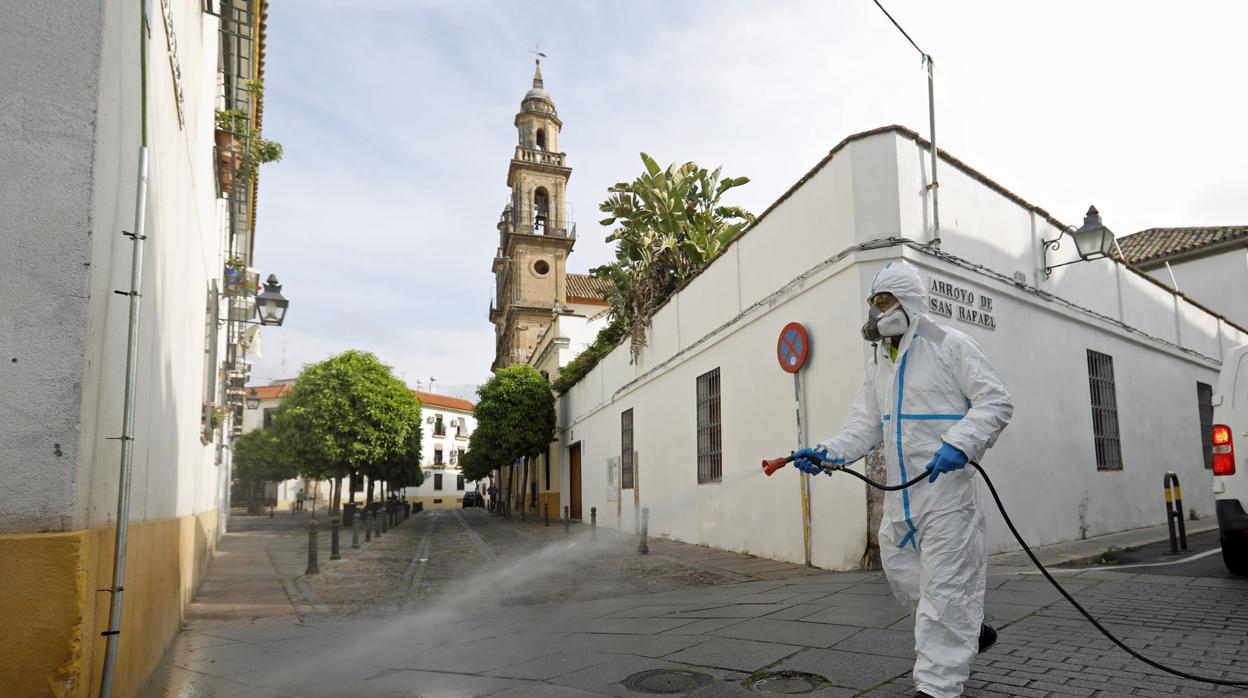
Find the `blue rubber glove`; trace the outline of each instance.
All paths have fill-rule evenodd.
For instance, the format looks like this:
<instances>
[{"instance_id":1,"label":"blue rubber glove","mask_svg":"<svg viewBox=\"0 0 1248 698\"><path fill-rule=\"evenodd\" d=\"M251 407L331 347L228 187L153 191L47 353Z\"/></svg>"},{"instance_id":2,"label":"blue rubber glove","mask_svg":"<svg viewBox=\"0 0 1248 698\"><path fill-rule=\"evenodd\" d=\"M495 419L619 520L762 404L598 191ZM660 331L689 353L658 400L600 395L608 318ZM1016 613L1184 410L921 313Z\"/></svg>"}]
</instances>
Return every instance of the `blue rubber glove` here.
<instances>
[{"instance_id":1,"label":"blue rubber glove","mask_svg":"<svg viewBox=\"0 0 1248 698\"><path fill-rule=\"evenodd\" d=\"M826 457L826 450L820 447L813 448L803 448L793 453L794 460L792 462L797 469L805 473L812 475L818 475L825 470L819 465Z\"/></svg>"},{"instance_id":2,"label":"blue rubber glove","mask_svg":"<svg viewBox=\"0 0 1248 698\"><path fill-rule=\"evenodd\" d=\"M967 456L959 449L947 443L943 443L927 467L931 472L928 482L933 484L941 473L950 472L964 468L968 460Z\"/></svg>"}]
</instances>

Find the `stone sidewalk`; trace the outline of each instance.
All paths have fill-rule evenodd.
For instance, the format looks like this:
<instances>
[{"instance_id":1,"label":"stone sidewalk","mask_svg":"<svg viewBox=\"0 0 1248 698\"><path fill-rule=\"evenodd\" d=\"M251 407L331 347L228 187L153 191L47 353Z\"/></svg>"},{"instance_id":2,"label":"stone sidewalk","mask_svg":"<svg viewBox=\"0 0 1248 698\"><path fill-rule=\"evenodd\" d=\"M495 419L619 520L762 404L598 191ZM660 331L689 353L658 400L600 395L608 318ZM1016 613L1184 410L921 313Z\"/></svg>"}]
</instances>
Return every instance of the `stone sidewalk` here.
<instances>
[{"instance_id":1,"label":"stone sidewalk","mask_svg":"<svg viewBox=\"0 0 1248 698\"><path fill-rule=\"evenodd\" d=\"M146 696L640 696L639 689L677 689L698 696L758 695L805 687L822 696L909 696L914 692L908 676L913 660L912 619L896 604L881 573L830 573L666 541L651 541L651 558L681 559L718 572L717 583L682 589L551 604L492 605L490 571L515 572L510 567L487 568L420 609L361 618L324 613L307 608L247 616L194 618L147 689ZM977 661L966 696L1205 696L1239 694L1159 674L1107 643L1039 577L1022 574L1007 555L994 558L986 613L1002 631L1000 643ZM1192 671L1248 679L1242 663L1248 641L1248 581L1068 569L1061 582L1130 643L1151 656ZM584 533L565 538L558 526L503 524L497 531L517 530L541 544L528 553L554 563L569 544L587 545ZM386 535L410 556L423 526L432 526L426 513ZM1045 560L1067 559L1086 545L1103 553L1105 540L1046 548ZM342 571L365 562L369 547L338 563ZM635 538L599 532L607 545L635 545ZM293 544L275 535L276 558ZM1146 529L1133 539L1143 544L1157 537ZM1118 536L1113 544L1132 548L1130 536ZM273 577L294 562L271 565Z\"/></svg>"}]
</instances>

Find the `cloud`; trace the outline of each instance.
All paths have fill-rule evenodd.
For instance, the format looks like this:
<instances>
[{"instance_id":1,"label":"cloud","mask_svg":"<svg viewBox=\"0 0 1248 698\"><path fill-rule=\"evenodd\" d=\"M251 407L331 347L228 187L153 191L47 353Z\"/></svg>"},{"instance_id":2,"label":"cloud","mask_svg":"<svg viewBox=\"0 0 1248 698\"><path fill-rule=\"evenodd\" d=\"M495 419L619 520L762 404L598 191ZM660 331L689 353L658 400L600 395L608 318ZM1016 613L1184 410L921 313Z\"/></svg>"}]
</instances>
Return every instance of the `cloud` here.
<instances>
[{"instance_id":1,"label":"cloud","mask_svg":"<svg viewBox=\"0 0 1248 698\"><path fill-rule=\"evenodd\" d=\"M265 135L284 143L285 160L264 167L258 213L257 265L280 276L292 304L286 328L265 331L287 339L288 367L352 347L369 349L410 377L436 375L443 384L475 385L487 377L495 340L487 316L499 215L508 195L504 175L517 137L512 121L532 77L531 49L538 41L549 56L541 69L565 125L560 140L573 168L568 200L579 231L569 270L583 271L612 257L596 219L607 186L640 173L639 150L665 162L693 160L753 180L733 200L757 212L765 208L848 134L894 122L927 133L926 75L917 53L870 2L697 0L688 2L372 2L301 2L296 10L271 8L266 73ZM888 8L935 60L939 144L1002 184L1072 224L1092 202L1119 235L1156 225L1230 224L1248 222L1248 175L1237 133L1248 103L1238 68L1239 28L1248 24L1248 5L1231 2L1202 4L1200 11L1181 14L1169 3L1092 4L1063 0L1039 4L894 0ZM274 342L266 340L264 370L274 374Z\"/></svg>"}]
</instances>

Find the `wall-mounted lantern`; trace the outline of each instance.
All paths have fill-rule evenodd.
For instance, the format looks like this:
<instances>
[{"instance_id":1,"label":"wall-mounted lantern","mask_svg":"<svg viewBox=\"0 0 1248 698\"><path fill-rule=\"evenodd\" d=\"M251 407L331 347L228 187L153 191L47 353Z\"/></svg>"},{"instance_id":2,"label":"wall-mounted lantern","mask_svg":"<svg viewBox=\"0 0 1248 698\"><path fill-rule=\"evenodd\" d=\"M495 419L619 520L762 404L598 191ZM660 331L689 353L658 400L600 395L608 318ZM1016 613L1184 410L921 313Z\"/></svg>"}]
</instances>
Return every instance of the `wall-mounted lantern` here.
<instances>
[{"instance_id":1,"label":"wall-mounted lantern","mask_svg":"<svg viewBox=\"0 0 1248 698\"><path fill-rule=\"evenodd\" d=\"M259 408L261 400L255 388L251 388L246 397L246 407L249 409L254 410Z\"/></svg>"},{"instance_id":2,"label":"wall-mounted lantern","mask_svg":"<svg viewBox=\"0 0 1248 698\"><path fill-rule=\"evenodd\" d=\"M289 302L280 292L282 287L275 275L270 274L265 282L263 291L256 296L256 308L261 324L267 326L279 326L283 323Z\"/></svg>"},{"instance_id":3,"label":"wall-mounted lantern","mask_svg":"<svg viewBox=\"0 0 1248 698\"><path fill-rule=\"evenodd\" d=\"M1114 234L1102 223L1100 215L1095 206L1091 206L1085 216L1083 224L1078 230L1067 230L1062 233L1073 238L1080 259L1060 264L1047 265L1047 254L1050 248L1056 251L1060 246L1061 236L1052 240L1043 241L1042 251L1046 265L1043 270L1046 278L1050 277L1053 269L1082 261L1089 261L1109 257L1114 244Z\"/></svg>"}]
</instances>

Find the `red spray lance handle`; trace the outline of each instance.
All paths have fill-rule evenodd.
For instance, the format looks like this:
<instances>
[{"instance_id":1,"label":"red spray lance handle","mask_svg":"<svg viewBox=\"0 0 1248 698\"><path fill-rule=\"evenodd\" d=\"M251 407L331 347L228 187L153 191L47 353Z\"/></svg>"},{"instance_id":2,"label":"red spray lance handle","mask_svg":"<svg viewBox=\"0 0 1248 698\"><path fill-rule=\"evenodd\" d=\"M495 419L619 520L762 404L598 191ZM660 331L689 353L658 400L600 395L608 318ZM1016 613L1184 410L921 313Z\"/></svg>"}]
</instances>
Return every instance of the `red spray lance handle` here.
<instances>
[{"instance_id":1,"label":"red spray lance handle","mask_svg":"<svg viewBox=\"0 0 1248 698\"><path fill-rule=\"evenodd\" d=\"M788 455L790 456L762 461L762 467L766 475L770 476L776 471L793 460L794 459L793 455Z\"/></svg>"}]
</instances>

